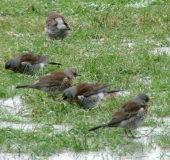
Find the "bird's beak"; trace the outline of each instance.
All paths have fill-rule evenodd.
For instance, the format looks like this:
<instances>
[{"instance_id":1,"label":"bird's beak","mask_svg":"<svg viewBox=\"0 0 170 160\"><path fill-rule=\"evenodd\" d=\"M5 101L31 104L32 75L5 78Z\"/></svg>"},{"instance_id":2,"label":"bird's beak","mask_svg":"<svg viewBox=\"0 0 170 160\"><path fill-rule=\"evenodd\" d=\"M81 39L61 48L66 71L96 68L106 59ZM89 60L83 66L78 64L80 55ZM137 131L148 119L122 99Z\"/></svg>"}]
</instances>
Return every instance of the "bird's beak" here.
<instances>
[{"instance_id":1,"label":"bird's beak","mask_svg":"<svg viewBox=\"0 0 170 160\"><path fill-rule=\"evenodd\" d=\"M60 102L64 100L64 97L62 97L60 98L59 99Z\"/></svg>"},{"instance_id":2,"label":"bird's beak","mask_svg":"<svg viewBox=\"0 0 170 160\"><path fill-rule=\"evenodd\" d=\"M154 98L152 97L150 97L149 100L150 101Z\"/></svg>"},{"instance_id":3,"label":"bird's beak","mask_svg":"<svg viewBox=\"0 0 170 160\"><path fill-rule=\"evenodd\" d=\"M76 74L76 76L82 76L80 74Z\"/></svg>"},{"instance_id":4,"label":"bird's beak","mask_svg":"<svg viewBox=\"0 0 170 160\"><path fill-rule=\"evenodd\" d=\"M74 98L73 101L74 103L78 104L79 101L78 98Z\"/></svg>"}]
</instances>

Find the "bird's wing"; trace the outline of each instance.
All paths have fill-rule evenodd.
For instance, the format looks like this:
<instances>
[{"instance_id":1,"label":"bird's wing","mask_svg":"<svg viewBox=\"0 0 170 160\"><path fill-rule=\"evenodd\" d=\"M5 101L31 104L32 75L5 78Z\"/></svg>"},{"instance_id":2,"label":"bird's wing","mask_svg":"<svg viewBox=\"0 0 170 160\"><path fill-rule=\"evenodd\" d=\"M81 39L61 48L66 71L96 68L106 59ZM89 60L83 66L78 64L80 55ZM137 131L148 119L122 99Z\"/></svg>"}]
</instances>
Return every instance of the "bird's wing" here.
<instances>
[{"instance_id":1,"label":"bird's wing","mask_svg":"<svg viewBox=\"0 0 170 160\"><path fill-rule=\"evenodd\" d=\"M40 86L45 87L45 86L48 87L57 86L61 85L64 80L66 81L66 79L70 80L69 79L63 72L59 72L59 71L57 72L52 72L44 76L39 78L39 80L35 83L33 84L36 85L38 87L42 87Z\"/></svg>"},{"instance_id":2,"label":"bird's wing","mask_svg":"<svg viewBox=\"0 0 170 160\"><path fill-rule=\"evenodd\" d=\"M122 112L127 113L135 113L137 112L142 108L147 106L143 105L142 105L132 101L127 101L129 102L125 102L121 107Z\"/></svg>"},{"instance_id":3,"label":"bird's wing","mask_svg":"<svg viewBox=\"0 0 170 160\"><path fill-rule=\"evenodd\" d=\"M58 24L64 24L65 27L61 28L64 29L69 29L70 31L70 28L65 18L62 16L58 14L55 14L51 15L51 16L47 18L46 23L46 28L53 30L58 29Z\"/></svg>"},{"instance_id":4,"label":"bird's wing","mask_svg":"<svg viewBox=\"0 0 170 160\"><path fill-rule=\"evenodd\" d=\"M38 55L37 54L38 59L34 62L36 64L44 62L48 62L47 61L49 57L48 55L42 55L44 56Z\"/></svg>"},{"instance_id":5,"label":"bird's wing","mask_svg":"<svg viewBox=\"0 0 170 160\"><path fill-rule=\"evenodd\" d=\"M53 16L49 17L48 17L46 21L46 27L49 29L55 29L58 23L57 22L56 20L55 22L55 17Z\"/></svg>"},{"instance_id":6,"label":"bird's wing","mask_svg":"<svg viewBox=\"0 0 170 160\"><path fill-rule=\"evenodd\" d=\"M110 84L93 84L91 85L92 89L90 93L87 93L83 95L87 97L94 95L105 91L106 90L108 90L108 87L112 85Z\"/></svg>"},{"instance_id":7,"label":"bird's wing","mask_svg":"<svg viewBox=\"0 0 170 160\"><path fill-rule=\"evenodd\" d=\"M43 56L35 54L25 53L23 53L19 55L21 60L21 63L24 62L30 63L32 65L38 63L45 62L48 57L49 56L44 55L46 56Z\"/></svg>"},{"instance_id":8,"label":"bird's wing","mask_svg":"<svg viewBox=\"0 0 170 160\"><path fill-rule=\"evenodd\" d=\"M28 53L23 53L19 55L21 60L21 64L22 62L26 62L32 64L37 60L37 55L35 55Z\"/></svg>"},{"instance_id":9,"label":"bird's wing","mask_svg":"<svg viewBox=\"0 0 170 160\"><path fill-rule=\"evenodd\" d=\"M77 88L77 96L88 94L92 92L93 90L93 86L91 84L87 83L82 83L78 85Z\"/></svg>"},{"instance_id":10,"label":"bird's wing","mask_svg":"<svg viewBox=\"0 0 170 160\"><path fill-rule=\"evenodd\" d=\"M127 101L129 102L124 103L120 109L112 116L112 120L108 123L108 127L109 126L122 122L121 121L129 119L134 116L138 114L138 112L143 106L139 104L132 101Z\"/></svg>"}]
</instances>

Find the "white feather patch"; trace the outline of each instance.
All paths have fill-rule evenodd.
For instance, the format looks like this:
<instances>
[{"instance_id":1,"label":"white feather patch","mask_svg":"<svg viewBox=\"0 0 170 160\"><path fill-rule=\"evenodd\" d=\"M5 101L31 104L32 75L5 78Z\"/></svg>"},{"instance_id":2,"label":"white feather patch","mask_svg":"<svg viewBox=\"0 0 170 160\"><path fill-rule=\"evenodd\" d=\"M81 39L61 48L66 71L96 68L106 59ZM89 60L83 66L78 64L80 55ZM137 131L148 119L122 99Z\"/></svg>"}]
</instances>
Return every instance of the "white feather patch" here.
<instances>
[{"instance_id":1,"label":"white feather patch","mask_svg":"<svg viewBox=\"0 0 170 160\"><path fill-rule=\"evenodd\" d=\"M40 67L41 69L46 65L44 63L40 63Z\"/></svg>"},{"instance_id":2,"label":"white feather patch","mask_svg":"<svg viewBox=\"0 0 170 160\"><path fill-rule=\"evenodd\" d=\"M101 99L104 97L104 93L102 92L97 94Z\"/></svg>"},{"instance_id":3,"label":"white feather patch","mask_svg":"<svg viewBox=\"0 0 170 160\"><path fill-rule=\"evenodd\" d=\"M85 97L83 96L78 96L77 95L78 99L81 99Z\"/></svg>"},{"instance_id":4,"label":"white feather patch","mask_svg":"<svg viewBox=\"0 0 170 160\"><path fill-rule=\"evenodd\" d=\"M58 24L63 24L63 19L61 18L55 18L55 22L56 20Z\"/></svg>"}]
</instances>

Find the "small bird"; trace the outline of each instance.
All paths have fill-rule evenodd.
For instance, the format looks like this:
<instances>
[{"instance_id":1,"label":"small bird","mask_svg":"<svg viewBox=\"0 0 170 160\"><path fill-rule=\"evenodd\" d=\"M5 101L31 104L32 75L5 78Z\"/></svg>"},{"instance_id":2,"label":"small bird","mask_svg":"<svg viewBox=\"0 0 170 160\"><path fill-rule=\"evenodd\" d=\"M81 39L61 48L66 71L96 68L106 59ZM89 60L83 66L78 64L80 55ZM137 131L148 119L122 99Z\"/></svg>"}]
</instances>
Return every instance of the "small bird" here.
<instances>
[{"instance_id":1,"label":"small bird","mask_svg":"<svg viewBox=\"0 0 170 160\"><path fill-rule=\"evenodd\" d=\"M85 109L89 109L93 108L98 107L99 104L102 98L106 95L115 92L113 93L118 92L122 90L109 90L109 88L108 87L112 85L108 84L92 83L80 83L79 85L73 86L69 88L65 89L62 95L62 99L70 102L74 102L78 104L84 108Z\"/></svg>"},{"instance_id":2,"label":"small bird","mask_svg":"<svg viewBox=\"0 0 170 160\"><path fill-rule=\"evenodd\" d=\"M12 70L14 72L18 72L22 74L25 74L32 75L36 73L45 66L48 65L52 64L53 65L61 65L61 63L55 62L49 62L48 60L49 56L45 55L32 54L27 52L24 52L8 60L5 64L5 70Z\"/></svg>"},{"instance_id":3,"label":"small bird","mask_svg":"<svg viewBox=\"0 0 170 160\"><path fill-rule=\"evenodd\" d=\"M100 128L109 127L120 127L125 129L126 135L127 133L127 129L131 135L132 138L137 138L132 134L131 130L134 130L141 126L142 124L146 119L148 114L148 107L147 103L153 98L149 98L147 95L143 94L138 94L140 95L135 96L132 100L125 102L117 112L112 116L112 120L107 123L99 125L99 126L94 127L90 129L89 130L89 131L93 131Z\"/></svg>"},{"instance_id":4,"label":"small bird","mask_svg":"<svg viewBox=\"0 0 170 160\"><path fill-rule=\"evenodd\" d=\"M48 37L53 40L62 40L67 37L70 33L71 28L69 26L65 18L61 15L54 12L49 12L48 15L48 19L47 17L45 28L45 32Z\"/></svg>"},{"instance_id":5,"label":"small bird","mask_svg":"<svg viewBox=\"0 0 170 160\"><path fill-rule=\"evenodd\" d=\"M78 76L80 76L81 75L77 73L76 69L72 68L68 68L63 71L54 71L41 77L35 82L31 84L19 86L16 86L16 88L30 88L34 89L41 90L52 95L53 99L55 95L61 93L67 88L72 86L74 79Z\"/></svg>"}]
</instances>

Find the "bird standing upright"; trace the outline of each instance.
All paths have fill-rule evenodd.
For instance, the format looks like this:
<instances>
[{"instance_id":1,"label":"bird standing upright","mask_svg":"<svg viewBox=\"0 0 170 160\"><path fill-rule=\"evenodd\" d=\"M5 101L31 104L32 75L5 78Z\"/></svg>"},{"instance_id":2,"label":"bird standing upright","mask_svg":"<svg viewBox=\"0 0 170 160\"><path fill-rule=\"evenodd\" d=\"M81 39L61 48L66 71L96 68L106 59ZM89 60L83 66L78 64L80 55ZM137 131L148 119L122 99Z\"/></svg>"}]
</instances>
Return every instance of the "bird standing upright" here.
<instances>
[{"instance_id":1,"label":"bird standing upright","mask_svg":"<svg viewBox=\"0 0 170 160\"><path fill-rule=\"evenodd\" d=\"M34 89L41 90L52 95L53 97L53 99L55 95L61 93L67 88L71 86L72 86L74 79L78 76L80 76L81 75L77 73L76 69L72 68L68 68L63 71L55 71L45 75L41 77L35 82L31 84L19 86L16 86L16 88L30 88Z\"/></svg>"},{"instance_id":2,"label":"bird standing upright","mask_svg":"<svg viewBox=\"0 0 170 160\"><path fill-rule=\"evenodd\" d=\"M89 131L93 131L100 128L109 127L120 127L125 129L126 135L127 133L126 129L127 130L129 131L132 137L133 138L137 138L132 134L131 130L134 130L141 126L144 121L146 120L148 113L148 107L147 103L153 98L149 98L147 95L143 94L138 94L140 95L135 96L132 100L125 102L117 112L112 116L112 120L107 123L99 125L99 126L94 127L90 129L89 130Z\"/></svg>"},{"instance_id":3,"label":"bird standing upright","mask_svg":"<svg viewBox=\"0 0 170 160\"><path fill-rule=\"evenodd\" d=\"M104 96L108 94L118 92L122 90L109 90L109 88L108 87L112 85L108 84L92 83L81 83L79 84L71 87L64 90L62 96L63 99L65 100L74 102L78 104L84 108L85 109L89 109L94 108L98 106L101 100Z\"/></svg>"},{"instance_id":4,"label":"bird standing upright","mask_svg":"<svg viewBox=\"0 0 170 160\"><path fill-rule=\"evenodd\" d=\"M61 65L60 63L56 62L49 62L48 60L49 56L45 55L32 54L27 52L24 52L8 60L5 64L5 69L9 70L8 69L13 71L14 72L18 72L22 74L27 74L31 75L36 73L45 66L48 65L52 64L53 65Z\"/></svg>"},{"instance_id":5,"label":"bird standing upright","mask_svg":"<svg viewBox=\"0 0 170 160\"><path fill-rule=\"evenodd\" d=\"M71 28L69 26L65 18L61 15L54 12L49 12L48 17L46 21L45 30L46 35L51 39L56 40L62 40L67 37L70 33Z\"/></svg>"}]
</instances>

